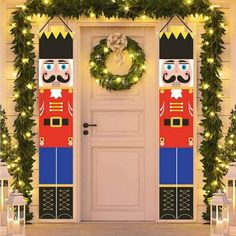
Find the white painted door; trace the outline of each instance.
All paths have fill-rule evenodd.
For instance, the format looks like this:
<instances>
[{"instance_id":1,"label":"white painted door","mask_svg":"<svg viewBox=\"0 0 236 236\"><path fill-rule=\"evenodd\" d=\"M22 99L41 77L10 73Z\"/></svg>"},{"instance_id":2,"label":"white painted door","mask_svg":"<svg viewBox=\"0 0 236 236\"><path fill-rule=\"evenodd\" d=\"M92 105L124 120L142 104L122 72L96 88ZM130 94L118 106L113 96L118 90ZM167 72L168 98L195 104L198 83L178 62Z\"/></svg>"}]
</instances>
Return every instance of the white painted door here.
<instances>
[{"instance_id":1,"label":"white painted door","mask_svg":"<svg viewBox=\"0 0 236 236\"><path fill-rule=\"evenodd\" d=\"M81 76L82 92L82 124L86 122L93 124L97 124L98 127L82 128L81 133L85 130L89 131L88 135L82 135L82 220L94 221L101 220L129 220L154 221L156 216L156 204L157 174L156 155L157 151L156 142L157 129L156 118L156 109L157 104L156 87L156 38L155 27L116 27L107 25L106 27L90 27L82 28L81 33L81 50L82 72ZM147 61L146 66L146 73L138 84L126 91L109 92L99 86L89 73L89 56L94 46L98 44L101 39L105 38L110 34L116 32L121 32L135 40L143 47L145 52ZM128 71L130 64L129 55L125 55L125 64L121 66L114 62L113 56L110 57L107 64L108 69L114 73L121 74Z\"/></svg>"}]
</instances>

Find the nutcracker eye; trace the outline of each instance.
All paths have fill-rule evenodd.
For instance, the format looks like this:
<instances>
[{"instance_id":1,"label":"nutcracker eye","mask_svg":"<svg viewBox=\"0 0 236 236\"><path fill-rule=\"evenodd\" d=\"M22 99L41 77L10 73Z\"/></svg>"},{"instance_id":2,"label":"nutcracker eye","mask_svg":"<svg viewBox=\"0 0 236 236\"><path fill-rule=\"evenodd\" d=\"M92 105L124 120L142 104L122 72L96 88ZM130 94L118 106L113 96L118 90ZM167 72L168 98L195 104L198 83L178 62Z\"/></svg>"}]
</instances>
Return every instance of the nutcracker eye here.
<instances>
[{"instance_id":1,"label":"nutcracker eye","mask_svg":"<svg viewBox=\"0 0 236 236\"><path fill-rule=\"evenodd\" d=\"M172 71L174 67L174 65L172 64L168 64L170 63L164 65L164 66L167 71Z\"/></svg>"},{"instance_id":2,"label":"nutcracker eye","mask_svg":"<svg viewBox=\"0 0 236 236\"><path fill-rule=\"evenodd\" d=\"M49 63L45 63L47 64L44 64L44 68L46 71L50 71L54 68L54 64Z\"/></svg>"},{"instance_id":3,"label":"nutcracker eye","mask_svg":"<svg viewBox=\"0 0 236 236\"><path fill-rule=\"evenodd\" d=\"M60 70L64 71L68 69L68 64L60 64L59 66Z\"/></svg>"},{"instance_id":4,"label":"nutcracker eye","mask_svg":"<svg viewBox=\"0 0 236 236\"><path fill-rule=\"evenodd\" d=\"M180 69L180 70L185 71L187 71L189 67L189 64L181 64L179 65Z\"/></svg>"}]
</instances>

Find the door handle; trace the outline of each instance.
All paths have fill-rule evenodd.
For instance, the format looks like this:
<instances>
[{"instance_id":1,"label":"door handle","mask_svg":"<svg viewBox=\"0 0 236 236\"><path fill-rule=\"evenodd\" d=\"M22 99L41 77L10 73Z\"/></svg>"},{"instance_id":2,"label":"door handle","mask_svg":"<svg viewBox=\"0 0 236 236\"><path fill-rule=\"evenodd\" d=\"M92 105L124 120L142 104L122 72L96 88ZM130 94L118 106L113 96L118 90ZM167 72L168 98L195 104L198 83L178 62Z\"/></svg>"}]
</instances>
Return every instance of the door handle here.
<instances>
[{"instance_id":1,"label":"door handle","mask_svg":"<svg viewBox=\"0 0 236 236\"><path fill-rule=\"evenodd\" d=\"M96 127L97 125L98 124L93 124L83 123L83 127L85 128L92 127Z\"/></svg>"}]
</instances>

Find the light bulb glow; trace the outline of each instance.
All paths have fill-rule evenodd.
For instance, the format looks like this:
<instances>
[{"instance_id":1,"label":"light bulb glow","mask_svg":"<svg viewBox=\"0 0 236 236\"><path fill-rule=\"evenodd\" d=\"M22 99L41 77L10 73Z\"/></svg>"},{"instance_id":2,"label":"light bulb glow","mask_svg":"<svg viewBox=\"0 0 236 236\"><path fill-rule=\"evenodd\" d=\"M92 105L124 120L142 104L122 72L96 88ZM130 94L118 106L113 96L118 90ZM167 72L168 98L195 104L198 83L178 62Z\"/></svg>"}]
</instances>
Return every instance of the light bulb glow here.
<instances>
[{"instance_id":1,"label":"light bulb glow","mask_svg":"<svg viewBox=\"0 0 236 236\"><path fill-rule=\"evenodd\" d=\"M107 74L108 72L109 71L105 68L103 71L104 74Z\"/></svg>"},{"instance_id":2,"label":"light bulb glow","mask_svg":"<svg viewBox=\"0 0 236 236\"><path fill-rule=\"evenodd\" d=\"M27 88L30 90L34 89L33 88L33 86L30 82L28 85L27 83Z\"/></svg>"},{"instance_id":3,"label":"light bulb glow","mask_svg":"<svg viewBox=\"0 0 236 236\"><path fill-rule=\"evenodd\" d=\"M210 132L206 132L205 135L206 138L209 138L211 136Z\"/></svg>"},{"instance_id":4,"label":"light bulb glow","mask_svg":"<svg viewBox=\"0 0 236 236\"><path fill-rule=\"evenodd\" d=\"M22 58L22 62L25 64L29 62L29 58Z\"/></svg>"},{"instance_id":5,"label":"light bulb glow","mask_svg":"<svg viewBox=\"0 0 236 236\"><path fill-rule=\"evenodd\" d=\"M125 6L124 9L125 11L129 11L129 7L127 6Z\"/></svg>"},{"instance_id":6,"label":"light bulb glow","mask_svg":"<svg viewBox=\"0 0 236 236\"><path fill-rule=\"evenodd\" d=\"M95 13L91 12L90 14L90 18L94 18L96 16Z\"/></svg>"},{"instance_id":7,"label":"light bulb glow","mask_svg":"<svg viewBox=\"0 0 236 236\"><path fill-rule=\"evenodd\" d=\"M93 67L96 65L95 62L91 61L93 62L90 62L90 66Z\"/></svg>"},{"instance_id":8,"label":"light bulb glow","mask_svg":"<svg viewBox=\"0 0 236 236\"><path fill-rule=\"evenodd\" d=\"M209 34L211 34L211 36L214 32L214 30L213 29L209 29Z\"/></svg>"},{"instance_id":9,"label":"light bulb glow","mask_svg":"<svg viewBox=\"0 0 236 236\"><path fill-rule=\"evenodd\" d=\"M120 83L122 79L120 78L122 77L117 77L116 80L117 83Z\"/></svg>"},{"instance_id":10,"label":"light bulb glow","mask_svg":"<svg viewBox=\"0 0 236 236\"><path fill-rule=\"evenodd\" d=\"M133 80L135 82L136 82L140 79L138 77L134 77Z\"/></svg>"},{"instance_id":11,"label":"light bulb glow","mask_svg":"<svg viewBox=\"0 0 236 236\"><path fill-rule=\"evenodd\" d=\"M230 145L234 144L234 141L230 139L228 142Z\"/></svg>"},{"instance_id":12,"label":"light bulb glow","mask_svg":"<svg viewBox=\"0 0 236 236\"><path fill-rule=\"evenodd\" d=\"M214 58L207 58L207 62L211 64L214 63Z\"/></svg>"},{"instance_id":13,"label":"light bulb glow","mask_svg":"<svg viewBox=\"0 0 236 236\"><path fill-rule=\"evenodd\" d=\"M211 86L207 83L204 83L206 84L202 84L204 85L202 86L205 91L207 89Z\"/></svg>"},{"instance_id":14,"label":"light bulb glow","mask_svg":"<svg viewBox=\"0 0 236 236\"><path fill-rule=\"evenodd\" d=\"M105 49L103 49L105 53L108 53L109 51L110 50L106 47L103 48Z\"/></svg>"}]
</instances>

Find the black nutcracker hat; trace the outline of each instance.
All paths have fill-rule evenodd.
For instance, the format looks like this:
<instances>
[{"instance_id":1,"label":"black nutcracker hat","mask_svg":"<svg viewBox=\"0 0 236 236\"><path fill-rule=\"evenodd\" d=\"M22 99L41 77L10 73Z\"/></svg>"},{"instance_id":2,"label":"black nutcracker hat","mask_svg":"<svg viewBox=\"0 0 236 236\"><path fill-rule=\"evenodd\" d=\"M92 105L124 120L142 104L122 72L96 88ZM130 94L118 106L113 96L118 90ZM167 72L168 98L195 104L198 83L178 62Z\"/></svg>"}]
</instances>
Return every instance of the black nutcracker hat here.
<instances>
[{"instance_id":1,"label":"black nutcracker hat","mask_svg":"<svg viewBox=\"0 0 236 236\"><path fill-rule=\"evenodd\" d=\"M73 57L73 42L72 33L66 32L61 32L58 34L51 32L47 33L43 32L39 40L39 59L72 59Z\"/></svg>"},{"instance_id":2,"label":"black nutcracker hat","mask_svg":"<svg viewBox=\"0 0 236 236\"><path fill-rule=\"evenodd\" d=\"M193 39L191 34L189 33L177 33L179 34L165 32L167 33L161 33L160 38L160 42L159 46L160 50L160 59L193 59Z\"/></svg>"}]
</instances>

